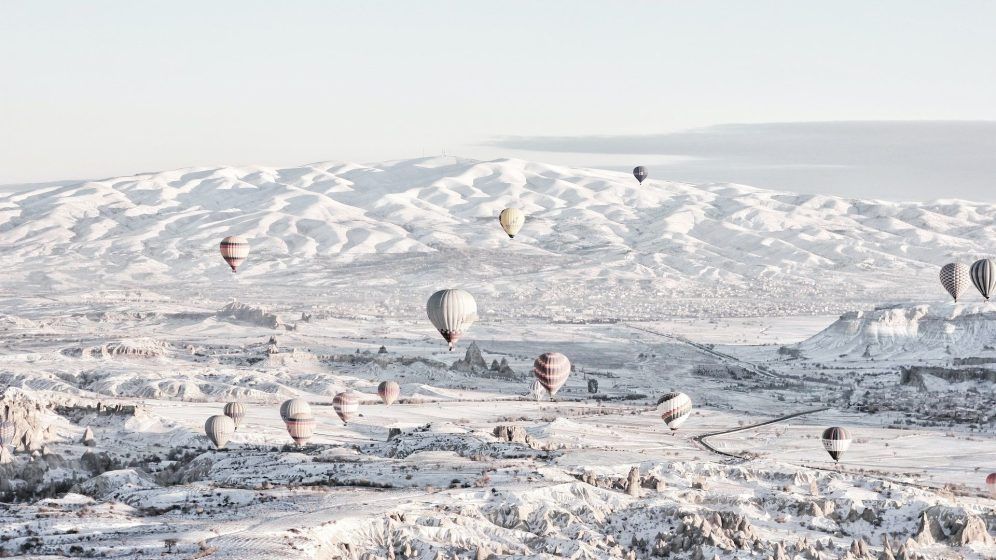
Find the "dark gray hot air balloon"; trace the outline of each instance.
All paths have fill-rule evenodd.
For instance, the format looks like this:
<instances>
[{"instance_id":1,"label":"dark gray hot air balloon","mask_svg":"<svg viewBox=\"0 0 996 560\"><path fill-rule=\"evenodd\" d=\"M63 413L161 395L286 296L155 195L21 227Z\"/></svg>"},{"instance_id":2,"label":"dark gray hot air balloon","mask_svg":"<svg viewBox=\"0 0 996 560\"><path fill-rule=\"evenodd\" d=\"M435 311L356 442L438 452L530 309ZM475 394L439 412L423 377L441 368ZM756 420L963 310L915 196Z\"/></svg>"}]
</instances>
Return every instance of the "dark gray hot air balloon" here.
<instances>
[{"instance_id":1,"label":"dark gray hot air balloon","mask_svg":"<svg viewBox=\"0 0 996 560\"><path fill-rule=\"evenodd\" d=\"M988 301L993 294L996 293L996 262L992 259L981 259L972 264L970 271L971 281L984 298Z\"/></svg>"},{"instance_id":2,"label":"dark gray hot air balloon","mask_svg":"<svg viewBox=\"0 0 996 560\"><path fill-rule=\"evenodd\" d=\"M970 274L969 267L961 263L950 263L942 266L939 277L941 284L953 298L956 303L960 296L968 286Z\"/></svg>"},{"instance_id":3,"label":"dark gray hot air balloon","mask_svg":"<svg viewBox=\"0 0 996 560\"><path fill-rule=\"evenodd\" d=\"M648 172L644 166L638 166L634 168L633 173L634 177L638 180L640 184L648 177Z\"/></svg>"}]
</instances>

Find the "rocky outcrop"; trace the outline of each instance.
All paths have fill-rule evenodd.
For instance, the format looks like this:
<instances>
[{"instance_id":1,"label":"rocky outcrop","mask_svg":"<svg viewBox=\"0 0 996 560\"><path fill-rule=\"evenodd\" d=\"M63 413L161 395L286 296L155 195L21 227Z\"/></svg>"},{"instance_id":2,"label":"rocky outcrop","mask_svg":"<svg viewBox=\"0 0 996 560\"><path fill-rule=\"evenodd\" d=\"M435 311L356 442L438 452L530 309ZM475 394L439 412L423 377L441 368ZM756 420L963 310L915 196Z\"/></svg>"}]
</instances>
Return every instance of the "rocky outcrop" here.
<instances>
[{"instance_id":1,"label":"rocky outcrop","mask_svg":"<svg viewBox=\"0 0 996 560\"><path fill-rule=\"evenodd\" d=\"M238 302L232 302L227 305L216 313L216 317L220 320L225 320L250 323L274 329L289 330L293 330L283 323L278 316L265 310L264 308L253 306Z\"/></svg>"},{"instance_id":2,"label":"rocky outcrop","mask_svg":"<svg viewBox=\"0 0 996 560\"><path fill-rule=\"evenodd\" d=\"M96 442L94 434L91 428L88 425L85 430L81 441L85 445L89 447L96 447Z\"/></svg>"},{"instance_id":3,"label":"rocky outcrop","mask_svg":"<svg viewBox=\"0 0 996 560\"><path fill-rule=\"evenodd\" d=\"M475 373L483 370L487 370L487 364L476 342L471 342L466 351L464 358L456 361L452 364L451 369L457 371Z\"/></svg>"}]
</instances>

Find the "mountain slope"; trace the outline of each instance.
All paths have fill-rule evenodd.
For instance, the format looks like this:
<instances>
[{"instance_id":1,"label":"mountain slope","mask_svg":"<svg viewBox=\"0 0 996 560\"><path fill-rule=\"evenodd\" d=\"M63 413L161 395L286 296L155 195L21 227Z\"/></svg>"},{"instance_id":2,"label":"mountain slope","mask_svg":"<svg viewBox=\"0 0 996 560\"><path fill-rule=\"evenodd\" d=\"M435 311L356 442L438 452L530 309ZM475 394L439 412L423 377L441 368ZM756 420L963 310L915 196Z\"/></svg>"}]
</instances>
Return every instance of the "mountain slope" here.
<instances>
[{"instance_id":1,"label":"mountain slope","mask_svg":"<svg viewBox=\"0 0 996 560\"><path fill-rule=\"evenodd\" d=\"M515 292L525 299L598 294L633 302L634 310L662 298L688 297L753 298L751 304L826 311L825 298L854 299L942 297L935 287L937 266L955 258L967 261L982 255L996 237L995 206L961 201L901 203L785 193L729 184L695 185L649 180L641 187L627 174L503 159L483 162L452 158L425 158L369 165L322 163L284 169L259 167L186 169L0 193L0 241L3 263L24 284L43 289L84 289L88 282L110 287L187 285L210 286L226 279L216 242L232 233L248 237L253 249L239 280L256 286L281 285L294 277L307 288L340 288L365 281L401 292L455 284L467 285L493 295ZM496 215L506 206L518 206L528 214L526 226L512 242L497 225ZM808 305L788 300L809 299Z\"/></svg>"}]
</instances>

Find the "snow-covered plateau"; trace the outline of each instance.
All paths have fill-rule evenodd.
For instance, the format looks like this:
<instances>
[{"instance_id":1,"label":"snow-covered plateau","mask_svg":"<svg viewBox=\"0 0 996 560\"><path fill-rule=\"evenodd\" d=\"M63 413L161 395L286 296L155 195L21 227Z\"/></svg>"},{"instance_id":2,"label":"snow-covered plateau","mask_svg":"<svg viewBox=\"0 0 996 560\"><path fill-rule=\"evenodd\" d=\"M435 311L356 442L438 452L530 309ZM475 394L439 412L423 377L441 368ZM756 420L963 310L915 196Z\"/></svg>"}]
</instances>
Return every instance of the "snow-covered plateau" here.
<instances>
[{"instance_id":1,"label":"snow-covered plateau","mask_svg":"<svg viewBox=\"0 0 996 560\"><path fill-rule=\"evenodd\" d=\"M996 205L954 200L902 203L786 193L728 184L693 185L649 179L640 186L629 174L510 160L426 158L366 165L327 162L292 168L197 168L42 187L0 187L0 413L13 427L12 443L0 453L0 557L423 559L630 558L927 559L996 558L996 502L984 479L996 469L996 309L971 290L953 304L937 281L941 264L972 261L996 253ZM426 316L425 302L435 290L462 287L476 297L479 317L451 353ZM575 369L553 400L533 388L533 359L554 350L568 356ZM317 424L307 445L294 446L279 412L280 403L297 396L309 403ZM233 400L245 404L246 415L226 446L217 450L204 434L205 421ZM671 391L684 391L695 407L676 433L661 420L657 399ZM247 238L252 252L235 275L221 259L217 243L228 234ZM819 439L828 426L845 426L854 439L839 463L832 462ZM344 425L333 408L334 396L348 389L360 396L359 416ZM510 241L496 217L510 205L526 211L525 227ZM376 391L384 379L399 383L400 399L386 407Z\"/></svg>"}]
</instances>

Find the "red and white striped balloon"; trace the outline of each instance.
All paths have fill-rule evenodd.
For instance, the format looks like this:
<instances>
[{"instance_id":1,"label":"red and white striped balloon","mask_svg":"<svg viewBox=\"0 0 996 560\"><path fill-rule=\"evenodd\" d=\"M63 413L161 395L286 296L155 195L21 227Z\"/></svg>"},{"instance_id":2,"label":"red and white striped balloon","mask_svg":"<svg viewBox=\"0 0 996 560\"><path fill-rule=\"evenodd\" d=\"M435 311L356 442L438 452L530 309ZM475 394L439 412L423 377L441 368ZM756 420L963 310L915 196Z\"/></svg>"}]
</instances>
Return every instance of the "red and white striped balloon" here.
<instances>
[{"instance_id":1,"label":"red and white striped balloon","mask_svg":"<svg viewBox=\"0 0 996 560\"><path fill-rule=\"evenodd\" d=\"M555 352L550 352L543 354L536 358L533 371L536 378L552 397L566 382L571 370L571 364L568 358L563 354Z\"/></svg>"},{"instance_id":2,"label":"red and white striped balloon","mask_svg":"<svg viewBox=\"0 0 996 560\"><path fill-rule=\"evenodd\" d=\"M316 420L309 414L305 413L296 413L286 420L286 426L289 434L297 445L304 445L312 438L316 424Z\"/></svg>"},{"instance_id":3,"label":"red and white striped balloon","mask_svg":"<svg viewBox=\"0 0 996 560\"><path fill-rule=\"evenodd\" d=\"M392 405L400 395L400 387L398 383L392 380L381 382L378 387L378 394L382 400L387 405Z\"/></svg>"},{"instance_id":4,"label":"red and white striped balloon","mask_svg":"<svg viewBox=\"0 0 996 560\"><path fill-rule=\"evenodd\" d=\"M220 244L220 251L222 256L232 269L233 273L237 272L237 267L243 263L249 254L249 244L244 238L236 236L230 236L223 239Z\"/></svg>"},{"instance_id":5,"label":"red and white striped balloon","mask_svg":"<svg viewBox=\"0 0 996 560\"><path fill-rule=\"evenodd\" d=\"M346 424L358 415L359 405L359 395L352 391L337 393L333 400L333 408L342 421Z\"/></svg>"}]
</instances>

